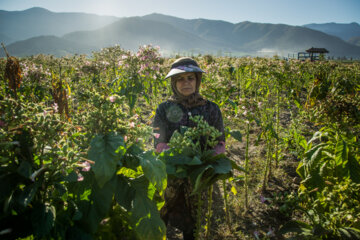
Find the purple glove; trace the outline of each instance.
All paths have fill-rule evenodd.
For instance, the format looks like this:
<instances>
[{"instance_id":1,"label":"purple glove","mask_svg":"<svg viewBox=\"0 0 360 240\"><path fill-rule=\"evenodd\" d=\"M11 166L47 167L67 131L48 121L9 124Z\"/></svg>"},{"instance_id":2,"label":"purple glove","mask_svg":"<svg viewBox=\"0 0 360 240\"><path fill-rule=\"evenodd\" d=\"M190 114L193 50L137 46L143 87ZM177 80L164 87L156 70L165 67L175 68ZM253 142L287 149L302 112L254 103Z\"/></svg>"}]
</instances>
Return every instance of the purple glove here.
<instances>
[{"instance_id":1,"label":"purple glove","mask_svg":"<svg viewBox=\"0 0 360 240\"><path fill-rule=\"evenodd\" d=\"M217 155L225 152L225 143L224 141L220 141L215 147L214 149L215 151L215 155Z\"/></svg>"},{"instance_id":2,"label":"purple glove","mask_svg":"<svg viewBox=\"0 0 360 240\"><path fill-rule=\"evenodd\" d=\"M168 143L158 143L156 147L156 152L160 153L165 150L171 148L166 144Z\"/></svg>"}]
</instances>

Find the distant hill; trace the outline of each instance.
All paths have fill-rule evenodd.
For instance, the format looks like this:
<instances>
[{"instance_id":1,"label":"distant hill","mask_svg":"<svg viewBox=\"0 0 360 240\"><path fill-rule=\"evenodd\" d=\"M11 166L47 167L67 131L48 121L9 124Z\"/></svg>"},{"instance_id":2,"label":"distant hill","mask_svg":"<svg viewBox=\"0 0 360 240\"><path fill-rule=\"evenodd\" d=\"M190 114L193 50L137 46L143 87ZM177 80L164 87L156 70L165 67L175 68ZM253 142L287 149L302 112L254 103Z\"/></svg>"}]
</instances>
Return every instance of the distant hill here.
<instances>
[{"instance_id":1,"label":"distant hill","mask_svg":"<svg viewBox=\"0 0 360 240\"><path fill-rule=\"evenodd\" d=\"M105 16L101 16L93 14L77 13L55 13L39 7L35 7L22 11L6 11L0 10L0 32L15 40L22 40L37 36L46 35L53 35L59 37L69 32L84 30L93 30L104 26L118 20L118 17Z\"/></svg>"},{"instance_id":2,"label":"distant hill","mask_svg":"<svg viewBox=\"0 0 360 240\"><path fill-rule=\"evenodd\" d=\"M334 23L314 24L308 24L303 26L305 27L326 33L330 35L336 36L346 41L353 37L357 37L360 36L360 26L358 23L352 22L354 23L344 24Z\"/></svg>"},{"instance_id":3,"label":"distant hill","mask_svg":"<svg viewBox=\"0 0 360 240\"><path fill-rule=\"evenodd\" d=\"M245 52L273 52L285 55L290 52L294 52L303 51L312 47L316 47L327 48L332 56L345 56L360 57L360 49L336 37L326 34L322 32L299 26L293 26L282 24L274 24L254 23L246 21L234 24L228 22L212 20L200 19L186 20L160 14L151 14L143 17L144 19L162 22L166 22L174 26L197 35L210 42L215 43L226 48L230 48L234 51Z\"/></svg>"},{"instance_id":4,"label":"distant hill","mask_svg":"<svg viewBox=\"0 0 360 240\"><path fill-rule=\"evenodd\" d=\"M257 56L271 56L275 55L286 56L290 53L296 53L313 47L318 48L325 48L330 51L329 56L341 57L345 56L350 57L360 58L360 47L334 36L307 27L293 26L282 24L273 24L255 23L246 21L235 24L223 21L202 19L184 19L155 13L141 17L116 18L112 17L103 17L91 14L73 13L54 13L38 7L19 12L6 12L14 21L7 20L0 25L0 32L11 39L37 34L36 36L47 35L42 37L33 37L7 45L10 53L19 56L25 56L39 53L50 54L60 56L71 53L82 53L91 54L91 51L118 44L121 48L137 51L139 46L145 44L159 45L164 55L175 54L181 54L187 52L206 54L228 53L234 56L252 55ZM4 16L4 11L0 11L0 22Z\"/></svg>"},{"instance_id":5,"label":"distant hill","mask_svg":"<svg viewBox=\"0 0 360 240\"><path fill-rule=\"evenodd\" d=\"M167 23L158 22L149 20L145 20L140 17L131 17L129 18L124 18L103 28L92 31L83 31L70 33L65 35L64 38L70 40L80 42L89 45L97 46L98 48L110 46L118 44L123 48L136 51L140 45L148 44L159 45L163 49L178 51L187 51L194 49L208 51L216 48L218 49L222 47L217 47L198 36L174 27Z\"/></svg>"},{"instance_id":6,"label":"distant hill","mask_svg":"<svg viewBox=\"0 0 360 240\"><path fill-rule=\"evenodd\" d=\"M9 44L15 41L15 40L6 35L7 34L0 33L0 43Z\"/></svg>"},{"instance_id":7,"label":"distant hill","mask_svg":"<svg viewBox=\"0 0 360 240\"><path fill-rule=\"evenodd\" d=\"M360 36L358 37L353 37L348 40L348 42L355 45L360 46Z\"/></svg>"},{"instance_id":8,"label":"distant hill","mask_svg":"<svg viewBox=\"0 0 360 240\"><path fill-rule=\"evenodd\" d=\"M28 56L35 55L43 53L53 55L58 57L67 55L71 54L72 55L76 53L80 54L81 53L89 53L97 48L84 45L85 44L75 42L54 36L40 36L36 37L14 43L7 46L6 47L9 54L15 56ZM0 57L6 57L5 53L1 48L0 53Z\"/></svg>"}]
</instances>

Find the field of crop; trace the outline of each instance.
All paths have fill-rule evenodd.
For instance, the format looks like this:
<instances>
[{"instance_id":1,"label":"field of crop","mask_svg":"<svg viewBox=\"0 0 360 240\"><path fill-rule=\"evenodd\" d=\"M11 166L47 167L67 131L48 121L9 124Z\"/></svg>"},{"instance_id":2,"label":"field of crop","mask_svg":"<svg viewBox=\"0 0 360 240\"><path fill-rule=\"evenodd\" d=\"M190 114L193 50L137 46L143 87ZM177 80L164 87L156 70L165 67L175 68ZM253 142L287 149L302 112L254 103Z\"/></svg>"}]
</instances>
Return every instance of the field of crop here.
<instances>
[{"instance_id":1,"label":"field of crop","mask_svg":"<svg viewBox=\"0 0 360 240\"><path fill-rule=\"evenodd\" d=\"M224 120L226 139L226 153L216 156L209 152L203 152L186 137L198 137L202 134L215 135L198 119L198 128L179 133L173 140L173 148L160 154L154 153L153 144L154 134L151 126L157 105L171 96L171 85L164 78L173 60L161 57L158 49L149 45L140 47L137 53L128 52L117 46L94 52L92 57L76 56L57 58L42 55L18 59L9 56L0 60L0 239L152 239L182 239L177 229L166 227L158 213L164 203L163 196L168 176L183 178L188 177L193 185L199 213L195 235L200 239L360 239L360 63L342 63L334 61L305 62L272 58L240 58L205 56L194 57L205 72L202 79L201 94L219 105Z\"/></svg>"}]
</instances>

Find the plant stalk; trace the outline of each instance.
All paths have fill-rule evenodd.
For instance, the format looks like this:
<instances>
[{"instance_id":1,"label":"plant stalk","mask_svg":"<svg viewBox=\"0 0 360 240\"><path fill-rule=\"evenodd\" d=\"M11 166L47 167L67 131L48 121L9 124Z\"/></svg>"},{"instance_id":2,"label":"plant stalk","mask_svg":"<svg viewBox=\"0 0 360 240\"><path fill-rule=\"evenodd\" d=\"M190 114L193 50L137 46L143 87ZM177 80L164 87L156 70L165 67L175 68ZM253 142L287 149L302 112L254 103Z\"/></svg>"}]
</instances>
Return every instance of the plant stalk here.
<instances>
[{"instance_id":1,"label":"plant stalk","mask_svg":"<svg viewBox=\"0 0 360 240\"><path fill-rule=\"evenodd\" d=\"M246 169L245 176L245 211L249 210L248 209L248 164L249 160L248 153L249 143L249 139L250 123L247 123L247 130L246 143L245 160L245 171Z\"/></svg>"},{"instance_id":2,"label":"plant stalk","mask_svg":"<svg viewBox=\"0 0 360 240\"><path fill-rule=\"evenodd\" d=\"M207 224L205 236L206 239L209 239L210 230L211 226L212 208L212 201L213 185L211 185L208 189L208 207L207 220Z\"/></svg>"},{"instance_id":3,"label":"plant stalk","mask_svg":"<svg viewBox=\"0 0 360 240\"><path fill-rule=\"evenodd\" d=\"M228 206L228 194L226 188L226 180L223 180L223 185L224 197L225 211L226 215L225 213L226 222L230 231L231 231L231 227L230 218Z\"/></svg>"}]
</instances>

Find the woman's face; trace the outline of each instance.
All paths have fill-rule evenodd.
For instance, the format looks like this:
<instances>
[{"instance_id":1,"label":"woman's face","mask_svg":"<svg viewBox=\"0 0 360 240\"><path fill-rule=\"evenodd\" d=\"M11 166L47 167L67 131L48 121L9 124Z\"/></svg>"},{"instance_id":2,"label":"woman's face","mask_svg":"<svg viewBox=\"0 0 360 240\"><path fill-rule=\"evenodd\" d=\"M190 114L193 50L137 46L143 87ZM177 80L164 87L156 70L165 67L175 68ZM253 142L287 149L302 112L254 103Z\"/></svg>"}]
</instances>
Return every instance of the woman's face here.
<instances>
[{"instance_id":1,"label":"woman's face","mask_svg":"<svg viewBox=\"0 0 360 240\"><path fill-rule=\"evenodd\" d=\"M174 76L174 77L176 81L176 87L177 89L182 95L187 96L188 96L194 93L196 89L196 77L195 73L191 72L187 72L189 73L182 73L178 75Z\"/></svg>"}]
</instances>

